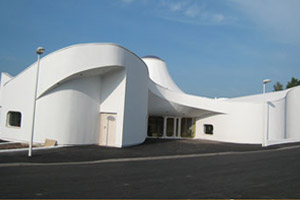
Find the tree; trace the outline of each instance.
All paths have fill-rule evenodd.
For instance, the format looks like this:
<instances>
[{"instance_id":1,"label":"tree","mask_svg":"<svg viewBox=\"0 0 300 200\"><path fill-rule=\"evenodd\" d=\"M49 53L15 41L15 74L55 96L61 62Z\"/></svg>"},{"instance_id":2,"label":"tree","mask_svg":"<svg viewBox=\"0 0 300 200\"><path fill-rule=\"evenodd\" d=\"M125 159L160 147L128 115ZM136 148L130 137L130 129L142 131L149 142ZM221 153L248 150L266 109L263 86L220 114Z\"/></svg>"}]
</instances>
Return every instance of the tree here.
<instances>
[{"instance_id":1,"label":"tree","mask_svg":"<svg viewBox=\"0 0 300 200\"><path fill-rule=\"evenodd\" d=\"M300 85L300 80L299 80L296 78L292 77L291 79L292 80L288 82L286 88L286 89Z\"/></svg>"},{"instance_id":2,"label":"tree","mask_svg":"<svg viewBox=\"0 0 300 200\"><path fill-rule=\"evenodd\" d=\"M274 86L273 84L274 91L279 91L283 90L283 85L279 82L277 82Z\"/></svg>"}]
</instances>

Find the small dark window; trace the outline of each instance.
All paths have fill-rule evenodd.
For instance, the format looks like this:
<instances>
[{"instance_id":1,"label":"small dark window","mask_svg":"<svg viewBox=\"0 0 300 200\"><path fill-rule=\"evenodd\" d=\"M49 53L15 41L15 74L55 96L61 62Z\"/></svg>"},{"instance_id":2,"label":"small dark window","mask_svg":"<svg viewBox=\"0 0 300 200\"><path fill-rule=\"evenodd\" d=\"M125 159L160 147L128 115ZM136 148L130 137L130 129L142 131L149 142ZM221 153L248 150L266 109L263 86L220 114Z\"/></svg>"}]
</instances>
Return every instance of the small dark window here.
<instances>
[{"instance_id":1,"label":"small dark window","mask_svg":"<svg viewBox=\"0 0 300 200\"><path fill-rule=\"evenodd\" d=\"M11 111L7 113L7 125L13 127L21 127L21 120L22 116L20 112L15 112Z\"/></svg>"},{"instance_id":2,"label":"small dark window","mask_svg":"<svg viewBox=\"0 0 300 200\"><path fill-rule=\"evenodd\" d=\"M209 124L204 124L204 133L207 134L211 134L212 136L213 132L213 125Z\"/></svg>"}]
</instances>

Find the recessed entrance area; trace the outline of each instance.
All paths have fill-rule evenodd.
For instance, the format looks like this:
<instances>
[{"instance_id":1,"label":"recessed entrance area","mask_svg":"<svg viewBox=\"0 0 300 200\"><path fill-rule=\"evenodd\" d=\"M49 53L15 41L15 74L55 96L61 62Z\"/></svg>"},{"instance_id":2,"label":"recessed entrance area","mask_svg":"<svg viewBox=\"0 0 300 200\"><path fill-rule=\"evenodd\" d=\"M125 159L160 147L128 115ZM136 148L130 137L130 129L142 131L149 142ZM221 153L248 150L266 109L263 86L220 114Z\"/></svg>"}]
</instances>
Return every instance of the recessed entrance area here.
<instances>
[{"instance_id":1,"label":"recessed entrance area","mask_svg":"<svg viewBox=\"0 0 300 200\"><path fill-rule=\"evenodd\" d=\"M195 135L195 118L170 117L154 116L150 116L148 120L148 137L163 138L193 138Z\"/></svg>"},{"instance_id":2,"label":"recessed entrance area","mask_svg":"<svg viewBox=\"0 0 300 200\"><path fill-rule=\"evenodd\" d=\"M104 146L115 146L116 140L116 124L117 114L115 113L101 113L100 116L100 130L99 141L99 145Z\"/></svg>"}]
</instances>

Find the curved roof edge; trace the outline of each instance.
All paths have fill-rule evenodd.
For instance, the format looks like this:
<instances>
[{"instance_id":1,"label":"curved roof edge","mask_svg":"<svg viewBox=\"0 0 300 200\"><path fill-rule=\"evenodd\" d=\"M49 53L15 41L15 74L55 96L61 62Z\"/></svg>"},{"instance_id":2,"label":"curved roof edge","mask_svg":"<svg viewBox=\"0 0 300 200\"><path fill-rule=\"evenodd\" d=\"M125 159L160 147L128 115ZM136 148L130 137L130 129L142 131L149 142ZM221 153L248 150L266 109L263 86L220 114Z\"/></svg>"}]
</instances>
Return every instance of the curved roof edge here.
<instances>
[{"instance_id":1,"label":"curved roof edge","mask_svg":"<svg viewBox=\"0 0 300 200\"><path fill-rule=\"evenodd\" d=\"M78 43L80 44L75 44L59 49L50 53L43 57L43 58L47 57L47 56L52 54L55 53L71 48L79 46L95 45L107 45L119 47L129 52L138 58L142 60L139 56L130 50L118 44L114 43Z\"/></svg>"},{"instance_id":2,"label":"curved roof edge","mask_svg":"<svg viewBox=\"0 0 300 200\"><path fill-rule=\"evenodd\" d=\"M126 51L127 51L140 60L145 66L148 71L148 69L146 63L136 54L130 50L118 44L114 43L78 43L80 44L75 44L59 49L49 53L42 57L41 56L41 60L46 58L51 55L68 49L80 46L97 45L106 45L115 46L124 49ZM36 61L33 62L33 63L28 66L22 71L15 76L14 76L8 81L3 85L5 85L7 84L19 76L32 67L38 62Z\"/></svg>"},{"instance_id":3,"label":"curved roof edge","mask_svg":"<svg viewBox=\"0 0 300 200\"><path fill-rule=\"evenodd\" d=\"M165 62L164 60L157 56L153 55L147 55L140 58L145 59L149 59L147 58L153 59L157 59L162 61Z\"/></svg>"}]
</instances>

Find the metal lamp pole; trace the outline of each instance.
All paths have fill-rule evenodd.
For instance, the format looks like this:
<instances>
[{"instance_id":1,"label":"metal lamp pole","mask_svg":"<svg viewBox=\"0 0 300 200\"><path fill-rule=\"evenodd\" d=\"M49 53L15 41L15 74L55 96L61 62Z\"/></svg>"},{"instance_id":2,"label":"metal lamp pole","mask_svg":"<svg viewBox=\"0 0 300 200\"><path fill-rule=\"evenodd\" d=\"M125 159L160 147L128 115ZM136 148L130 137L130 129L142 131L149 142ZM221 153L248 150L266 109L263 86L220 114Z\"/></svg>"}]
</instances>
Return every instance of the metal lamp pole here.
<instances>
[{"instance_id":1,"label":"metal lamp pole","mask_svg":"<svg viewBox=\"0 0 300 200\"><path fill-rule=\"evenodd\" d=\"M269 127L269 113L268 115L269 111L268 105L265 99L264 102L265 100L264 113L265 118L264 123L264 132L263 137L264 143L263 141L263 146L267 146L268 137ZM263 94L267 93L266 92L266 84L272 81L270 79L266 79L264 80L263 81Z\"/></svg>"},{"instance_id":2,"label":"metal lamp pole","mask_svg":"<svg viewBox=\"0 0 300 200\"><path fill-rule=\"evenodd\" d=\"M42 47L38 47L36 50L37 55L38 55L37 59L37 63L36 78L35 86L34 99L33 113L32 124L30 139L28 153L28 157L31 157L32 155L33 138L34 134L35 119L36 107L37 90L38 84L39 74L40 60L40 56L44 53L45 49Z\"/></svg>"},{"instance_id":3,"label":"metal lamp pole","mask_svg":"<svg viewBox=\"0 0 300 200\"><path fill-rule=\"evenodd\" d=\"M270 79L266 79L264 80L263 81L263 94L267 93L266 92L266 84L272 81Z\"/></svg>"}]
</instances>

